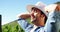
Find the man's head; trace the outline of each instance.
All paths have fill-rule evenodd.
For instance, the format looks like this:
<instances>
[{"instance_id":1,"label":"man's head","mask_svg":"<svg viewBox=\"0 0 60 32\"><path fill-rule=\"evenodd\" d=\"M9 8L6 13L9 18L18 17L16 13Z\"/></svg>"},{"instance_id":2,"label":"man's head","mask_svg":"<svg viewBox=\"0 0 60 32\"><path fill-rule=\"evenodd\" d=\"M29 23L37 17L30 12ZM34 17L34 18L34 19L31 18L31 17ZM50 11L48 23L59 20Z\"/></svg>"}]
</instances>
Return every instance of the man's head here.
<instances>
[{"instance_id":1,"label":"man's head","mask_svg":"<svg viewBox=\"0 0 60 32\"><path fill-rule=\"evenodd\" d=\"M31 13L31 17L32 23L36 25L37 26L44 26L45 23L47 19L47 16L39 9L35 7L32 7L31 11L30 15Z\"/></svg>"},{"instance_id":2,"label":"man's head","mask_svg":"<svg viewBox=\"0 0 60 32\"><path fill-rule=\"evenodd\" d=\"M31 19L32 23L38 26L44 26L44 24L47 18L47 14L44 10L44 8L46 5L45 4L41 2L38 2L34 5L27 5L27 9L31 16Z\"/></svg>"}]
</instances>

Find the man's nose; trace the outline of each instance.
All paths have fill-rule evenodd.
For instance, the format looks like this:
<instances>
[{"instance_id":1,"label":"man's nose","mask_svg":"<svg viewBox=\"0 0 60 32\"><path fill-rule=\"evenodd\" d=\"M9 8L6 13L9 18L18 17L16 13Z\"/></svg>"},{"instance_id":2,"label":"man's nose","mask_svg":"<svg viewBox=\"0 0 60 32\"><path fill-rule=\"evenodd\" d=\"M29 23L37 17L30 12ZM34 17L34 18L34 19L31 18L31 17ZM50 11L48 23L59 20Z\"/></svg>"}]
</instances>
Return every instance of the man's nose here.
<instances>
[{"instance_id":1,"label":"man's nose","mask_svg":"<svg viewBox=\"0 0 60 32\"><path fill-rule=\"evenodd\" d=\"M34 15L34 13L31 13L31 15Z\"/></svg>"},{"instance_id":2,"label":"man's nose","mask_svg":"<svg viewBox=\"0 0 60 32\"><path fill-rule=\"evenodd\" d=\"M34 17L35 16L39 13L34 13Z\"/></svg>"},{"instance_id":3,"label":"man's nose","mask_svg":"<svg viewBox=\"0 0 60 32\"><path fill-rule=\"evenodd\" d=\"M34 12L32 10L31 15L34 15Z\"/></svg>"}]
</instances>

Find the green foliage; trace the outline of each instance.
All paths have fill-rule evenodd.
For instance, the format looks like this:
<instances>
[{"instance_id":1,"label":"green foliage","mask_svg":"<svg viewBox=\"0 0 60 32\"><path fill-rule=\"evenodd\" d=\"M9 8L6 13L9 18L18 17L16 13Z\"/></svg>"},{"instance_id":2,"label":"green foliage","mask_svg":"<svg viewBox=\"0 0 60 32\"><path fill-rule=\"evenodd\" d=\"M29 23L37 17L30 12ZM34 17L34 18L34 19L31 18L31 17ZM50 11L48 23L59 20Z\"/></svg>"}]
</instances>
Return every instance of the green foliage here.
<instances>
[{"instance_id":1,"label":"green foliage","mask_svg":"<svg viewBox=\"0 0 60 32\"><path fill-rule=\"evenodd\" d=\"M31 24L33 24L31 22L31 18L27 18L26 21Z\"/></svg>"},{"instance_id":2,"label":"green foliage","mask_svg":"<svg viewBox=\"0 0 60 32\"><path fill-rule=\"evenodd\" d=\"M56 4L60 4L60 0L59 2L54 3Z\"/></svg>"},{"instance_id":3,"label":"green foliage","mask_svg":"<svg viewBox=\"0 0 60 32\"><path fill-rule=\"evenodd\" d=\"M6 24L2 26L2 32L24 32L24 31L17 22L18 21L13 21L13 22Z\"/></svg>"},{"instance_id":4,"label":"green foliage","mask_svg":"<svg viewBox=\"0 0 60 32\"><path fill-rule=\"evenodd\" d=\"M2 32L24 32L24 31L21 27L17 22L17 20L16 20L14 21L13 21L10 23L3 25L2 26ZM30 18L28 19L26 19L28 23L32 24L31 23Z\"/></svg>"}]
</instances>

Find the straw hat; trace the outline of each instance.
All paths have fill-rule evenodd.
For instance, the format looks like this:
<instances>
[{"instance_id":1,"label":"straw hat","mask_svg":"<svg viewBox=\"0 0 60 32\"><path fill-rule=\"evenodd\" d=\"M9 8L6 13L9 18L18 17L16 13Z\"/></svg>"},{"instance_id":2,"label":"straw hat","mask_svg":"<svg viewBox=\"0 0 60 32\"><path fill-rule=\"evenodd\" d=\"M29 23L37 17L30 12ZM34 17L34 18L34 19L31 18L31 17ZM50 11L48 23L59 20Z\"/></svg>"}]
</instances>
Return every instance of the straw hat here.
<instances>
[{"instance_id":1,"label":"straw hat","mask_svg":"<svg viewBox=\"0 0 60 32\"><path fill-rule=\"evenodd\" d=\"M32 7L35 7L39 9L47 16L47 14L44 10L44 9L46 5L45 4L41 2L38 2L34 5L27 5L27 9L30 14Z\"/></svg>"}]
</instances>

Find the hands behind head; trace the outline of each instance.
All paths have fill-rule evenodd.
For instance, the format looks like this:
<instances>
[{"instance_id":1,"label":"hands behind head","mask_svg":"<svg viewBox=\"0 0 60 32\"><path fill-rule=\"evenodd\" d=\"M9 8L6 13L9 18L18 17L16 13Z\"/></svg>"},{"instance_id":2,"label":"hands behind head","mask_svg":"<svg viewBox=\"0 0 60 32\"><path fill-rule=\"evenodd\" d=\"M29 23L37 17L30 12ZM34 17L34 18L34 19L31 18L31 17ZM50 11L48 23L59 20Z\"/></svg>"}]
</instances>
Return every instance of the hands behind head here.
<instances>
[{"instance_id":1,"label":"hands behind head","mask_svg":"<svg viewBox=\"0 0 60 32\"><path fill-rule=\"evenodd\" d=\"M26 19L31 17L31 21L33 21L32 23L38 26L44 26L44 23L45 19L44 21L45 17L44 15L41 15L41 18L38 13L35 18L34 13L32 14L23 14L18 17L25 19ZM35 20L36 21L34 21L34 20Z\"/></svg>"}]
</instances>

